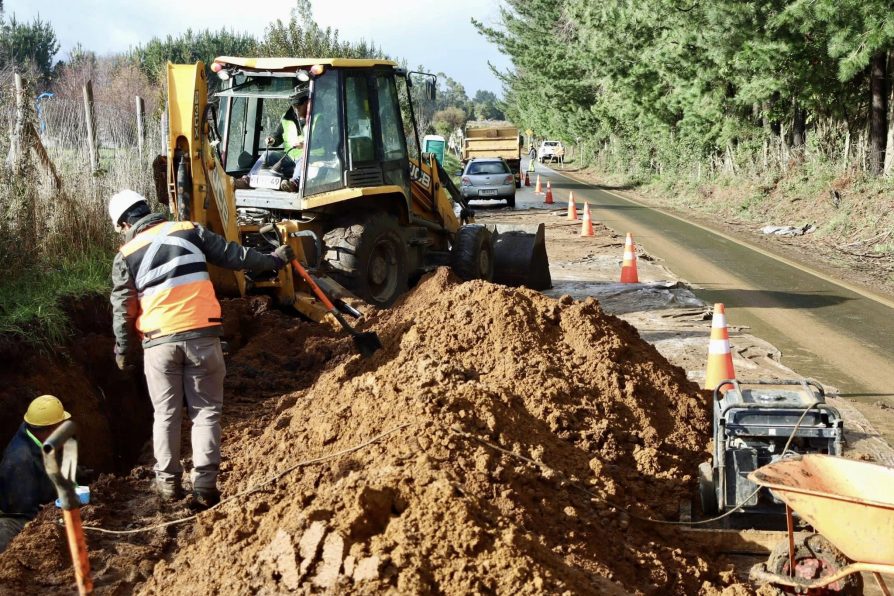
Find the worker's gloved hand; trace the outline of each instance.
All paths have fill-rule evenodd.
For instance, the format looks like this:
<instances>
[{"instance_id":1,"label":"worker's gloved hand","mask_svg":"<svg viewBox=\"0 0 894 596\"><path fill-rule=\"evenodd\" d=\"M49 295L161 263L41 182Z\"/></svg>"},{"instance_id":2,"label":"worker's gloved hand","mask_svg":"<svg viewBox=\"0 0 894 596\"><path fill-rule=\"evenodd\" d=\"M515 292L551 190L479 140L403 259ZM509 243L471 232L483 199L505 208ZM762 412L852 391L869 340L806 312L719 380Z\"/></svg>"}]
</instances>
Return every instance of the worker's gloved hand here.
<instances>
[{"instance_id":1,"label":"worker's gloved hand","mask_svg":"<svg viewBox=\"0 0 894 596\"><path fill-rule=\"evenodd\" d=\"M115 357L116 364L121 371L129 372L135 369L135 367L126 354L116 354Z\"/></svg>"},{"instance_id":2,"label":"worker's gloved hand","mask_svg":"<svg viewBox=\"0 0 894 596\"><path fill-rule=\"evenodd\" d=\"M274 250L272 255L276 261L276 269L281 269L294 259L295 259L295 251L288 245L283 245Z\"/></svg>"}]
</instances>

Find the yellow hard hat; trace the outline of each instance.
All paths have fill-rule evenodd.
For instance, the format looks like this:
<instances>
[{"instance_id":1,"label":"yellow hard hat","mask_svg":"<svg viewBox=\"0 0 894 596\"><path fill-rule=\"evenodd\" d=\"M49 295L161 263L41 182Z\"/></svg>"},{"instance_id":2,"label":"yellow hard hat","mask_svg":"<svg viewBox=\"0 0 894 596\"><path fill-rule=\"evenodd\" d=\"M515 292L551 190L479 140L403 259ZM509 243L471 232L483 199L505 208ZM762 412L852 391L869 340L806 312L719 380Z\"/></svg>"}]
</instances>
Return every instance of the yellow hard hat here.
<instances>
[{"instance_id":1,"label":"yellow hard hat","mask_svg":"<svg viewBox=\"0 0 894 596\"><path fill-rule=\"evenodd\" d=\"M29 406L27 411L24 416L24 421L31 426L40 427L55 425L72 417L65 409L60 400L54 396L50 395L43 395L34 399Z\"/></svg>"}]
</instances>

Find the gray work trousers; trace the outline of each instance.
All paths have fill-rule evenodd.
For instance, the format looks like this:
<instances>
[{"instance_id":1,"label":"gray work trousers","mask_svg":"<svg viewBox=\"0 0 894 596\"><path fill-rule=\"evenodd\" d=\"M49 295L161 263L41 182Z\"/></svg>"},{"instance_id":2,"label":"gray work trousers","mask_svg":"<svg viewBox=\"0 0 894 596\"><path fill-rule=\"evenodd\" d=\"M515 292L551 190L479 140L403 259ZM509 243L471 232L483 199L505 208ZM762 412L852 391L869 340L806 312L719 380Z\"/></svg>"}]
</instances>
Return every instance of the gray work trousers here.
<instances>
[{"instance_id":1,"label":"gray work trousers","mask_svg":"<svg viewBox=\"0 0 894 596\"><path fill-rule=\"evenodd\" d=\"M144 349L144 369L151 400L154 408L153 445L155 460L156 480L171 483L179 482L182 472L180 457L182 410L185 397L188 414L192 423L191 441L193 456L192 480L194 488L215 488L220 462L220 424L223 402L223 383L226 371L220 340L216 337L202 337L194 339L165 343Z\"/></svg>"},{"instance_id":2,"label":"gray work trousers","mask_svg":"<svg viewBox=\"0 0 894 596\"><path fill-rule=\"evenodd\" d=\"M27 520L16 517L0 517L0 553L2 553L15 536L22 530L25 525Z\"/></svg>"}]
</instances>

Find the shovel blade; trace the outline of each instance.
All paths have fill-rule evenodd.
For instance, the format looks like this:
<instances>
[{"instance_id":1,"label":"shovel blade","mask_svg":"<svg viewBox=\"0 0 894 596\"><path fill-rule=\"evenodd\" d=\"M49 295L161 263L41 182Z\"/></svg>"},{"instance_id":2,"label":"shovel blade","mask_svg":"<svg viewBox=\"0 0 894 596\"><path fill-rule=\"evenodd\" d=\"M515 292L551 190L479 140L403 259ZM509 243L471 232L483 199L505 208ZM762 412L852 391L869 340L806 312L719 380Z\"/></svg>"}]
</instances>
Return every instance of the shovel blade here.
<instances>
[{"instance_id":1,"label":"shovel blade","mask_svg":"<svg viewBox=\"0 0 894 596\"><path fill-rule=\"evenodd\" d=\"M372 332L363 332L353 334L353 339L355 346L362 357L365 358L371 357L374 353L383 347L379 338L376 333Z\"/></svg>"}]
</instances>

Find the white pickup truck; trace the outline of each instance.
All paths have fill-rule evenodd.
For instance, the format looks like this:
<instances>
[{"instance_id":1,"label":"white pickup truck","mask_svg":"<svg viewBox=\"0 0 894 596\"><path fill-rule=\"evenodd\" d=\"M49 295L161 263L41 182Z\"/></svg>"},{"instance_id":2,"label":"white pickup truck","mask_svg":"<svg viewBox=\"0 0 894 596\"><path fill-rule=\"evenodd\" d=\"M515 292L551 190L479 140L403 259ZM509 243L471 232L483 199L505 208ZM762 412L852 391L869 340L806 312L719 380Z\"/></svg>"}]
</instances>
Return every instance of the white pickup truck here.
<instances>
[{"instance_id":1,"label":"white pickup truck","mask_svg":"<svg viewBox=\"0 0 894 596\"><path fill-rule=\"evenodd\" d=\"M554 161L561 161L564 157L565 150L563 144L559 141L543 141L538 149L537 156L540 162L543 163L548 160L551 162Z\"/></svg>"}]
</instances>

